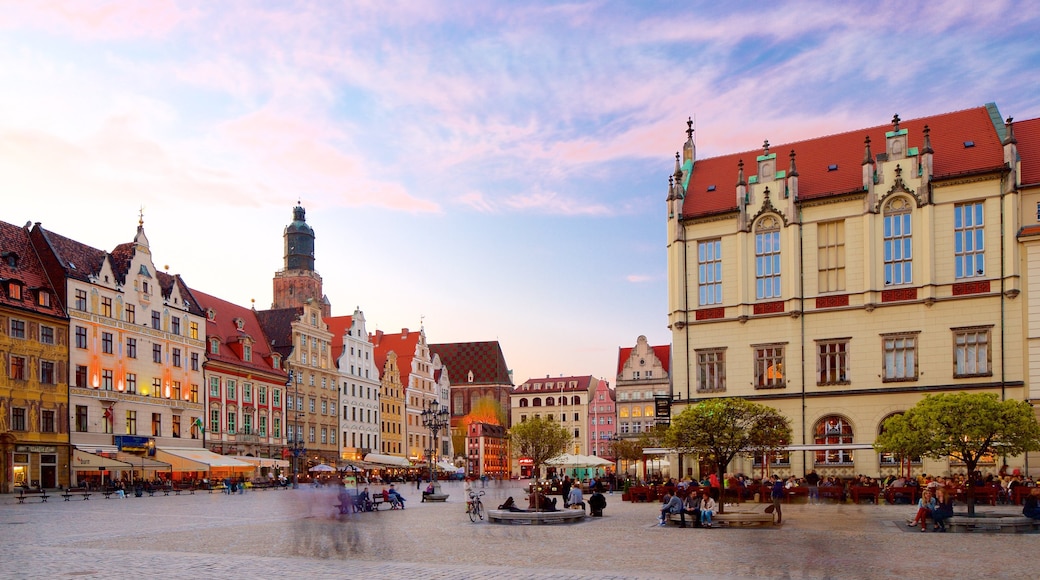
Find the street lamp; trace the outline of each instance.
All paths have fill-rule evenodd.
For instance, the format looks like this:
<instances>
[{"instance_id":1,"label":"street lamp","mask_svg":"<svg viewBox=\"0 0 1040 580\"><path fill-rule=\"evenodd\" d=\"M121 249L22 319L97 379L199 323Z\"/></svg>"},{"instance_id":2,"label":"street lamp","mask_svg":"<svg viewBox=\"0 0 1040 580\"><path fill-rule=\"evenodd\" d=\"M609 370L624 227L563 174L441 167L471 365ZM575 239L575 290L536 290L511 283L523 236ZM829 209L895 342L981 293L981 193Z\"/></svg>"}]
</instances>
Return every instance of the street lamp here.
<instances>
[{"instance_id":1,"label":"street lamp","mask_svg":"<svg viewBox=\"0 0 1040 580\"><path fill-rule=\"evenodd\" d=\"M434 458L436 454L438 445L438 433L448 427L450 420L448 408L439 408L439 402L435 399L429 403L428 408L422 411L422 423L424 427L430 430L432 437L430 448L428 455L433 491L434 495L441 495L440 487L437 481L436 471L434 463Z\"/></svg>"},{"instance_id":2,"label":"street lamp","mask_svg":"<svg viewBox=\"0 0 1040 580\"><path fill-rule=\"evenodd\" d=\"M613 476L614 483L611 489L613 492L613 488L618 486L620 481L619 477L620 465L620 443L622 439L617 433L612 433L609 439L611 441L612 453L614 457L615 469Z\"/></svg>"},{"instance_id":3,"label":"street lamp","mask_svg":"<svg viewBox=\"0 0 1040 580\"><path fill-rule=\"evenodd\" d=\"M298 489L299 463L299 459L307 452L303 446L302 435L299 429L299 421L302 414L297 410L296 405L298 401L298 384L295 380L295 374L293 370L289 369L286 384L286 397L289 396L288 391L289 387L294 387L294 420L291 428L295 431L289 439L289 447L292 458L292 485L293 489Z\"/></svg>"}]
</instances>

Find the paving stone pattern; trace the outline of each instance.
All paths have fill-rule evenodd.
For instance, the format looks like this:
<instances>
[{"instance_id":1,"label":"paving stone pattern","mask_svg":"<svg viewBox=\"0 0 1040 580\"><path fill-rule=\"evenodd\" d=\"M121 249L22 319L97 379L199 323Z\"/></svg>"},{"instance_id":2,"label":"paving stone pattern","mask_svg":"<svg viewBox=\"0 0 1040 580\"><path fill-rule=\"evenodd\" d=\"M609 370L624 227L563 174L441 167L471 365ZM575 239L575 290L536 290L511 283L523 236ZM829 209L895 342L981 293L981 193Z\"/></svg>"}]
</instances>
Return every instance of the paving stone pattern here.
<instances>
[{"instance_id":1,"label":"paving stone pattern","mask_svg":"<svg viewBox=\"0 0 1040 580\"><path fill-rule=\"evenodd\" d=\"M906 519L914 514L911 506L829 504L784 506L783 527L686 529L656 526L660 504L631 504L609 494L605 518L590 518L579 524L535 526L470 523L464 511L462 486L450 482L444 486L451 495L447 503L421 503L414 486L403 486L407 509L337 517L334 490L306 488L287 491L251 491L241 495L206 494L81 501L18 505L13 496L0 496L0 578L136 578L160 575L178 578L308 577L538 579L683 578L976 578L1035 577L1040 567L1039 535L904 533ZM495 507L511 495L523 506L521 490L516 482L486 488L485 506ZM985 507L979 509L1017 513L1017 506Z\"/></svg>"}]
</instances>

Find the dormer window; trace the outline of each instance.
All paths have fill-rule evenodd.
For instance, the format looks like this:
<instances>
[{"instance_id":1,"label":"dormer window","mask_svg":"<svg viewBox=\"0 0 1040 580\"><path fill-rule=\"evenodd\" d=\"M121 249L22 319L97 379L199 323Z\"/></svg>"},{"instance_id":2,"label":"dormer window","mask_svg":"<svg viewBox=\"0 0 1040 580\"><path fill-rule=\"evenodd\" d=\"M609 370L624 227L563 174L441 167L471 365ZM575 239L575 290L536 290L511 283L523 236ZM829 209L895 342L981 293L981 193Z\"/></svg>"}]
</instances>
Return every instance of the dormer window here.
<instances>
[{"instance_id":1,"label":"dormer window","mask_svg":"<svg viewBox=\"0 0 1040 580\"><path fill-rule=\"evenodd\" d=\"M8 297L13 300L22 300L22 288L20 283L16 281L9 281L7 285L8 287Z\"/></svg>"},{"instance_id":2,"label":"dormer window","mask_svg":"<svg viewBox=\"0 0 1040 580\"><path fill-rule=\"evenodd\" d=\"M207 320L213 322L211 321L215 321L216 313L214 309L210 308L206 311Z\"/></svg>"},{"instance_id":3,"label":"dormer window","mask_svg":"<svg viewBox=\"0 0 1040 580\"><path fill-rule=\"evenodd\" d=\"M244 327L244 320L241 318L235 318L233 321L237 330L242 331Z\"/></svg>"},{"instance_id":4,"label":"dormer window","mask_svg":"<svg viewBox=\"0 0 1040 580\"><path fill-rule=\"evenodd\" d=\"M220 343L218 338L210 338L210 354L216 355L220 353Z\"/></svg>"},{"instance_id":5,"label":"dormer window","mask_svg":"<svg viewBox=\"0 0 1040 580\"><path fill-rule=\"evenodd\" d=\"M18 266L19 256L14 252L4 252L0 255L8 267L15 270Z\"/></svg>"},{"instance_id":6,"label":"dormer window","mask_svg":"<svg viewBox=\"0 0 1040 580\"><path fill-rule=\"evenodd\" d=\"M243 345L243 360L246 362L252 362L252 347L249 345Z\"/></svg>"}]
</instances>

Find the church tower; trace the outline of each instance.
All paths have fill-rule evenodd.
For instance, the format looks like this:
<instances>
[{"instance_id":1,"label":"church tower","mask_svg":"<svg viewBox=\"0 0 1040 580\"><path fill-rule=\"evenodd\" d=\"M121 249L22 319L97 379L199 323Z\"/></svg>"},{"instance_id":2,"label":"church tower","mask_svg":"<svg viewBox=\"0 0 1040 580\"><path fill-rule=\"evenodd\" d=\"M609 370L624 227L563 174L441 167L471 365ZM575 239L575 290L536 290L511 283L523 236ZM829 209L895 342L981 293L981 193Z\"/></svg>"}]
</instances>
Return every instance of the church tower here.
<instances>
[{"instance_id":1,"label":"church tower","mask_svg":"<svg viewBox=\"0 0 1040 580\"><path fill-rule=\"evenodd\" d=\"M322 278L314 269L314 245L315 235L313 229L306 223L305 210L299 203L293 210L293 221L284 229L284 268L276 272L273 281L273 309L300 307L310 301L321 304L323 316L331 316L331 307L322 290Z\"/></svg>"}]
</instances>

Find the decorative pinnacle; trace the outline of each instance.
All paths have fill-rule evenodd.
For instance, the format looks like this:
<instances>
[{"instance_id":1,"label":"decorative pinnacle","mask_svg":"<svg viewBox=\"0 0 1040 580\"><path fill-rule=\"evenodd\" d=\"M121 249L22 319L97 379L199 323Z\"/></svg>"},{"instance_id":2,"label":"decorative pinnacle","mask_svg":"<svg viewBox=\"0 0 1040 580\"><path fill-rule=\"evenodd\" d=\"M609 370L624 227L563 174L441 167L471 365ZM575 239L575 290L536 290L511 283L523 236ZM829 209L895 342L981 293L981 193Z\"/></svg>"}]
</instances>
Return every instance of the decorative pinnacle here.
<instances>
[{"instance_id":1,"label":"decorative pinnacle","mask_svg":"<svg viewBox=\"0 0 1040 580\"><path fill-rule=\"evenodd\" d=\"M692 117L689 117L687 123L688 127L686 132L688 137L688 140L692 140L693 131L692 126L693 122L692 121Z\"/></svg>"},{"instance_id":2,"label":"decorative pinnacle","mask_svg":"<svg viewBox=\"0 0 1040 580\"><path fill-rule=\"evenodd\" d=\"M898 114L894 114L892 121L894 128L893 130L898 132L900 128L899 129L899 124L901 120Z\"/></svg>"}]
</instances>

